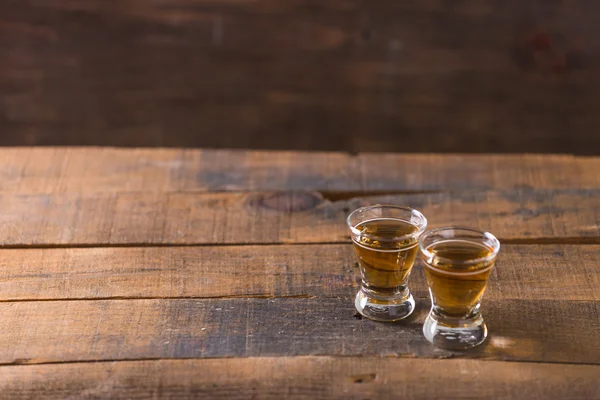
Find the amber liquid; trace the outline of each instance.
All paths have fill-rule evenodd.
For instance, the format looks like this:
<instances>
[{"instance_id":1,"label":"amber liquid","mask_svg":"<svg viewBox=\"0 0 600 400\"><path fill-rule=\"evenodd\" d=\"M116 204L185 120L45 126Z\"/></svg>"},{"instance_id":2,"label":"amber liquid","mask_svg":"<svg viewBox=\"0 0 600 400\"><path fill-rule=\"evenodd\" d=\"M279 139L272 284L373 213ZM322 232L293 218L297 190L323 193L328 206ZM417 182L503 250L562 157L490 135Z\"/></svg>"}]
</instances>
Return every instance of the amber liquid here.
<instances>
[{"instance_id":1,"label":"amber liquid","mask_svg":"<svg viewBox=\"0 0 600 400\"><path fill-rule=\"evenodd\" d=\"M436 311L451 317L467 317L474 312L484 292L494 264L494 260L477 262L467 266L462 265L461 262L486 258L493 254L493 250L485 245L462 240L448 240L435 243L426 249L435 256L431 259L425 260L425 271Z\"/></svg>"},{"instance_id":2,"label":"amber liquid","mask_svg":"<svg viewBox=\"0 0 600 400\"><path fill-rule=\"evenodd\" d=\"M361 235L354 239L354 248L358 257L360 270L363 286L374 294L385 297L394 295L404 290L409 275L418 251L417 239L413 238L404 239L399 241L397 238L417 232L418 228L411 223L395 219L380 218L366 221L358 224L355 228L361 231ZM366 234L371 236L362 236Z\"/></svg>"}]
</instances>

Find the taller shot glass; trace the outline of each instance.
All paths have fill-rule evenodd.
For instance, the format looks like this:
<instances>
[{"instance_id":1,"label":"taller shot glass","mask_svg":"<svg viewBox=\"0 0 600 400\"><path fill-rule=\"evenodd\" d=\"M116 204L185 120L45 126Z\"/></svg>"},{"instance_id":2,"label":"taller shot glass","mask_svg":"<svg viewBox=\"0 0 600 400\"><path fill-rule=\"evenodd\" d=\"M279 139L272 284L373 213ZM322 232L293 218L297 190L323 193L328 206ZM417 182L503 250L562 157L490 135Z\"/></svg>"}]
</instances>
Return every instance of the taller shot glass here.
<instances>
[{"instance_id":1,"label":"taller shot glass","mask_svg":"<svg viewBox=\"0 0 600 400\"><path fill-rule=\"evenodd\" d=\"M496 258L500 248L500 243L491 233L463 228L449 227L428 231L420 237L419 243L432 302L432 308L422 329L427 340L437 346L449 349L466 349L480 344L487 338L487 329L480 311L480 302L493 269Z\"/></svg>"},{"instance_id":2,"label":"taller shot glass","mask_svg":"<svg viewBox=\"0 0 600 400\"><path fill-rule=\"evenodd\" d=\"M409 276L418 251L418 238L426 228L427 220L420 212L412 208L386 205L376 205L357 209L348 216L347 221L358 259L361 278L361 287L355 299L355 306L359 313L370 319L389 322L405 318L413 312L415 303L407 285Z\"/></svg>"}]
</instances>

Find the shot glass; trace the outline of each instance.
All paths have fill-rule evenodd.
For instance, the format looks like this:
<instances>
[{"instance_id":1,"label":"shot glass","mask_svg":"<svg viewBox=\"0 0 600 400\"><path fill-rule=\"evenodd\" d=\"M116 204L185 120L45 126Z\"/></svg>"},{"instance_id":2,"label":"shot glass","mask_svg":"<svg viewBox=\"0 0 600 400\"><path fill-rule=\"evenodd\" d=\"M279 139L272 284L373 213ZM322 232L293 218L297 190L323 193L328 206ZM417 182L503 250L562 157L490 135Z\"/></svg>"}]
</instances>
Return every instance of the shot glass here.
<instances>
[{"instance_id":1,"label":"shot glass","mask_svg":"<svg viewBox=\"0 0 600 400\"><path fill-rule=\"evenodd\" d=\"M423 332L428 341L439 347L450 349L467 349L481 344L487 338L487 329L480 311L480 304L500 248L500 242L490 233L464 228L446 227L428 231L419 238L420 254L424 262L425 272L433 306L423 326Z\"/></svg>"},{"instance_id":2,"label":"shot glass","mask_svg":"<svg viewBox=\"0 0 600 400\"><path fill-rule=\"evenodd\" d=\"M389 322L405 318L413 312L415 303L407 285L409 276L418 251L418 239L427 226L427 219L417 210L407 207L384 205L376 205L357 209L348 216L347 221L358 260L361 277L361 287L355 299L355 306L359 313L370 319Z\"/></svg>"}]
</instances>

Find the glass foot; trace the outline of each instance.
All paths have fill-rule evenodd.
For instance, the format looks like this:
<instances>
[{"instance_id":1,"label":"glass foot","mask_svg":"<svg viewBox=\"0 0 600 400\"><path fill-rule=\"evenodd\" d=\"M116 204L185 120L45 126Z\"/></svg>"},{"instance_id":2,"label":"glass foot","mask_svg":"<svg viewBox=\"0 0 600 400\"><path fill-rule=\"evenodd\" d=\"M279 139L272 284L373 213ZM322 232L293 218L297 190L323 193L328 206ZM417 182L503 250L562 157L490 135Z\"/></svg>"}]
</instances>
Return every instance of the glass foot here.
<instances>
[{"instance_id":1,"label":"glass foot","mask_svg":"<svg viewBox=\"0 0 600 400\"><path fill-rule=\"evenodd\" d=\"M447 349L456 350L468 349L479 345L484 342L487 336L487 328L480 313L472 318L467 319L445 318L430 312L423 326L423 333L427 340L436 346Z\"/></svg>"},{"instance_id":2,"label":"glass foot","mask_svg":"<svg viewBox=\"0 0 600 400\"><path fill-rule=\"evenodd\" d=\"M389 322L397 321L407 317L415 310L415 303L412 295L409 293L403 297L397 298L386 298L370 295L360 290L355 299L355 306L359 313L365 317L376 321Z\"/></svg>"}]
</instances>

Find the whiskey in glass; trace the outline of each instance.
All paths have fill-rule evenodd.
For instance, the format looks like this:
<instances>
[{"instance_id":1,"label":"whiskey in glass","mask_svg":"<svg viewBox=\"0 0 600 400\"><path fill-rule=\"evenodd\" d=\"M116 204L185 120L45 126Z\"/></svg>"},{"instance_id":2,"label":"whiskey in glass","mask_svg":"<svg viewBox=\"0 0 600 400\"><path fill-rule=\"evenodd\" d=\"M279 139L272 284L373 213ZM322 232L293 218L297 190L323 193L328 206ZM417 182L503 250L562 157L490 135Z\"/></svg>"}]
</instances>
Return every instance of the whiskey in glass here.
<instances>
[{"instance_id":1,"label":"whiskey in glass","mask_svg":"<svg viewBox=\"0 0 600 400\"><path fill-rule=\"evenodd\" d=\"M480 302L493 269L500 246L499 242L492 234L464 228L448 227L428 231L420 237L419 243L432 302L432 308L424 324L423 331L427 340L440 347L451 349L464 349L480 345L487 336L487 329L480 311Z\"/></svg>"},{"instance_id":2,"label":"whiskey in glass","mask_svg":"<svg viewBox=\"0 0 600 400\"><path fill-rule=\"evenodd\" d=\"M415 305L414 300L408 288L408 279L418 252L418 238L427 226L427 219L417 210L407 207L377 205L357 209L349 215L347 222L350 229L354 247L357 256L361 278L361 287L355 299L355 305L360 314L371 319L381 321L396 321L407 317L413 312Z\"/></svg>"}]
</instances>

